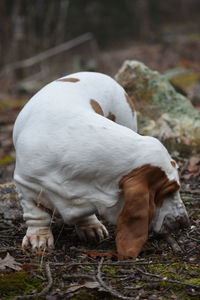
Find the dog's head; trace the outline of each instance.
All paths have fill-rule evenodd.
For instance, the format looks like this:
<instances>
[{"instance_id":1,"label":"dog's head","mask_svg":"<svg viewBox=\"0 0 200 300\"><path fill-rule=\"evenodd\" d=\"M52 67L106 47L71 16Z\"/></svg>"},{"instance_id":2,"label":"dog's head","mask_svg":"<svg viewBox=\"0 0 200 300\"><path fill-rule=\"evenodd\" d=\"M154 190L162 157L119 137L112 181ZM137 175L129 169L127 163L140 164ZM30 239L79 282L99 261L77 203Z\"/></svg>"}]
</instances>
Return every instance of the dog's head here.
<instances>
[{"instance_id":1,"label":"dog's head","mask_svg":"<svg viewBox=\"0 0 200 300\"><path fill-rule=\"evenodd\" d=\"M118 219L117 224L116 244L117 244L118 253L124 256L137 257L148 237L149 230L152 230L158 233L165 233L176 228L189 225L189 219L184 205L180 197L179 190L180 186L176 175L174 180L169 180L164 171L159 168L148 165L144 165L144 166L135 170L128 175L123 177L119 184L123 191L125 201L123 209ZM175 168L173 172L178 172Z\"/></svg>"},{"instance_id":2,"label":"dog's head","mask_svg":"<svg viewBox=\"0 0 200 300\"><path fill-rule=\"evenodd\" d=\"M161 234L165 234L173 230L173 231L178 229L181 228L187 227L189 225L189 221L187 212L183 203L180 196L179 190L175 190L168 193L164 194L165 190L163 190L163 198L164 200L161 206L157 206L156 209L155 215L151 221L149 226L149 230L151 230L157 233Z\"/></svg>"}]
</instances>

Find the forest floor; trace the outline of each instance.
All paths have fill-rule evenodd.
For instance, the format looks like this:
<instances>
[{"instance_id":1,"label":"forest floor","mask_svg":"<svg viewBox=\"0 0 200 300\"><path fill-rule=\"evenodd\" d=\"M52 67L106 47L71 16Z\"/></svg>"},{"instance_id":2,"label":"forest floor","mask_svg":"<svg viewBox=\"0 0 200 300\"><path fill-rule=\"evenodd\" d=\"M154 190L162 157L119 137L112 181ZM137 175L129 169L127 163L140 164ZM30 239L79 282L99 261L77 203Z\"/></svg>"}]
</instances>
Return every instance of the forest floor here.
<instances>
[{"instance_id":1,"label":"forest floor","mask_svg":"<svg viewBox=\"0 0 200 300\"><path fill-rule=\"evenodd\" d=\"M110 237L95 245L79 242L74 227L64 226L56 218L52 223L52 228L56 242L55 249L52 253L43 252L35 254L22 251L21 242L26 230L14 185L12 183L12 176L14 168L15 154L12 143L12 130L14 121L20 109L27 100L27 96L4 94L3 98L0 102L0 212L0 299L42 299L53 300L66 298L75 299L175 299L199 299L200 295L200 179L200 158L198 154L192 153L181 158L178 153L173 156L179 164L181 172L181 195L187 209L190 218L191 226L185 230L180 229L164 237L150 234L149 239L138 259L120 260L116 252L115 243L115 227L105 224L109 230ZM115 74L123 61L128 58L141 60L150 67L162 71L179 66L189 67L199 71L200 67L199 55L200 43L193 40L184 44L181 39L180 43L168 40L167 45L135 45L116 51L110 49L107 53L103 53L104 61L104 72L106 62L112 61L108 67L108 73Z\"/></svg>"},{"instance_id":2,"label":"forest floor","mask_svg":"<svg viewBox=\"0 0 200 300\"><path fill-rule=\"evenodd\" d=\"M55 239L55 250L50 253L42 252L34 254L21 249L21 241L25 233L26 228L22 219L22 215L14 185L10 184L0 185L0 258L0 299L46 299L50 300L67 298L74 299L189 299L199 299L200 292L200 202L199 177L194 179L190 172L186 169L182 173L182 184L181 195L189 214L191 223L189 228L172 233L164 237L151 234L142 252L137 259L121 260L116 253L115 240L115 227L106 224L111 236L98 244L91 244L80 242L73 227L63 226L60 220L53 220L52 228ZM191 178L185 180L184 176Z\"/></svg>"}]
</instances>

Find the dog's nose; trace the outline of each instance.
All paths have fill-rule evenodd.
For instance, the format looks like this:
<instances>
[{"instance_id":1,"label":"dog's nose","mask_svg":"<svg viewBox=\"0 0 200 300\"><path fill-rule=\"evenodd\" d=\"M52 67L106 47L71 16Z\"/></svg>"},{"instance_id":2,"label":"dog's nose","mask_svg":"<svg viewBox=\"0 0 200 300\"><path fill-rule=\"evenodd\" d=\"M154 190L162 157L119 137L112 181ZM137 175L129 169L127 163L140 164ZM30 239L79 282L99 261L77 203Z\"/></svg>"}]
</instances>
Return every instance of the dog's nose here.
<instances>
[{"instance_id":1,"label":"dog's nose","mask_svg":"<svg viewBox=\"0 0 200 300\"><path fill-rule=\"evenodd\" d=\"M162 233L166 233L170 230L171 231L175 231L182 228L187 228L190 224L190 223L189 219L187 215L180 215L176 217L172 215L169 214L165 216L162 227L161 231Z\"/></svg>"},{"instance_id":2,"label":"dog's nose","mask_svg":"<svg viewBox=\"0 0 200 300\"><path fill-rule=\"evenodd\" d=\"M184 216L179 216L177 219L178 224L179 222L179 227L182 228L186 228L190 226L190 222L188 216L186 215L182 215Z\"/></svg>"}]
</instances>

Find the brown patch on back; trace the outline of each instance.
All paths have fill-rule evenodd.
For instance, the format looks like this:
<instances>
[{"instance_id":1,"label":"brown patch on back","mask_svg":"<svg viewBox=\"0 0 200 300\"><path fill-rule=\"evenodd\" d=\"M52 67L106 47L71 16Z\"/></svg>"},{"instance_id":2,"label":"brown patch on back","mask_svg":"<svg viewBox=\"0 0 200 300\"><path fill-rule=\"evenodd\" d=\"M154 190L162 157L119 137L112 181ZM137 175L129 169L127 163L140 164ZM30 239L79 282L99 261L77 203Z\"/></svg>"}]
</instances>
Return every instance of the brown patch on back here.
<instances>
[{"instance_id":1,"label":"brown patch on back","mask_svg":"<svg viewBox=\"0 0 200 300\"><path fill-rule=\"evenodd\" d=\"M170 181L167 177L164 171L159 168L147 164L134 170L120 180L119 187L123 189L125 201L123 209L118 218L117 227L116 243L119 254L125 256L137 257L148 237L148 233L149 225L153 217L155 216L156 208L162 205L165 197L171 193L179 189L179 184L175 181Z\"/></svg>"},{"instance_id":2,"label":"brown patch on back","mask_svg":"<svg viewBox=\"0 0 200 300\"><path fill-rule=\"evenodd\" d=\"M129 97L127 93L125 93L125 94L127 101L127 102L131 109L132 113L133 115L135 111L135 110L133 102L130 97Z\"/></svg>"},{"instance_id":3,"label":"brown patch on back","mask_svg":"<svg viewBox=\"0 0 200 300\"><path fill-rule=\"evenodd\" d=\"M56 81L67 82L73 82L74 83L80 81L80 79L76 78L62 78L64 79L59 79Z\"/></svg>"},{"instance_id":4,"label":"brown patch on back","mask_svg":"<svg viewBox=\"0 0 200 300\"><path fill-rule=\"evenodd\" d=\"M104 116L103 110L102 109L99 103L95 100L91 99L90 102L91 105L94 111L98 114L102 116Z\"/></svg>"},{"instance_id":5,"label":"brown patch on back","mask_svg":"<svg viewBox=\"0 0 200 300\"><path fill-rule=\"evenodd\" d=\"M114 122L115 122L116 118L116 116L110 112L109 113L107 117L108 119Z\"/></svg>"}]
</instances>

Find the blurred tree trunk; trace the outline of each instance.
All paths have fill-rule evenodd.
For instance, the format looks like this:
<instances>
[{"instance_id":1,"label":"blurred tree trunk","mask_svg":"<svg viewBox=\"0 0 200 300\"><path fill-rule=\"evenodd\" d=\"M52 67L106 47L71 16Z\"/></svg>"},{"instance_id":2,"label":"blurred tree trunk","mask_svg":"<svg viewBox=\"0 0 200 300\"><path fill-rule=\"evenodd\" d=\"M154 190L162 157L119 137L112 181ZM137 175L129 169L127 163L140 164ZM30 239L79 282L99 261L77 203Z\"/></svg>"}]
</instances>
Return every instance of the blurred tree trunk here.
<instances>
[{"instance_id":1,"label":"blurred tree trunk","mask_svg":"<svg viewBox=\"0 0 200 300\"><path fill-rule=\"evenodd\" d=\"M55 42L54 41L53 45L51 44L54 39L53 39L55 32L55 28L53 27L52 29L52 20L55 18L57 18L56 14L57 10L57 6L59 2L50 0L48 3L48 5L46 8L45 18L44 19L42 31L43 40L42 41L43 49L47 49L48 47L53 46Z\"/></svg>"},{"instance_id":2,"label":"blurred tree trunk","mask_svg":"<svg viewBox=\"0 0 200 300\"><path fill-rule=\"evenodd\" d=\"M23 27L24 20L22 16L21 15L22 0L15 0L12 8L11 23L11 42L9 52L11 62L12 61L16 61L20 59L21 48L22 42L24 38L24 34ZM16 74L18 78L19 76L20 78L20 74Z\"/></svg>"},{"instance_id":3,"label":"blurred tree trunk","mask_svg":"<svg viewBox=\"0 0 200 300\"><path fill-rule=\"evenodd\" d=\"M66 30L65 27L67 16L69 5L69 0L61 0L58 16L57 26L56 27L56 43L57 45L65 41L65 34Z\"/></svg>"},{"instance_id":4,"label":"blurred tree trunk","mask_svg":"<svg viewBox=\"0 0 200 300\"><path fill-rule=\"evenodd\" d=\"M19 46L20 41L22 37L22 21L20 15L20 10L21 0L15 0L12 10L11 23L12 37L10 51L10 55L13 59L14 60L18 60Z\"/></svg>"},{"instance_id":5,"label":"blurred tree trunk","mask_svg":"<svg viewBox=\"0 0 200 300\"><path fill-rule=\"evenodd\" d=\"M136 14L138 15L138 20L139 38L142 40L148 40L151 35L150 24L149 18L150 19L149 13L149 9L148 0L137 0L137 10Z\"/></svg>"},{"instance_id":6,"label":"blurred tree trunk","mask_svg":"<svg viewBox=\"0 0 200 300\"><path fill-rule=\"evenodd\" d=\"M8 21L8 13L6 7L5 1L0 1L0 16L1 20L0 35L0 54L1 52L0 59L0 65L4 63L8 63L8 61L7 52L9 48L10 38L10 24Z\"/></svg>"}]
</instances>

